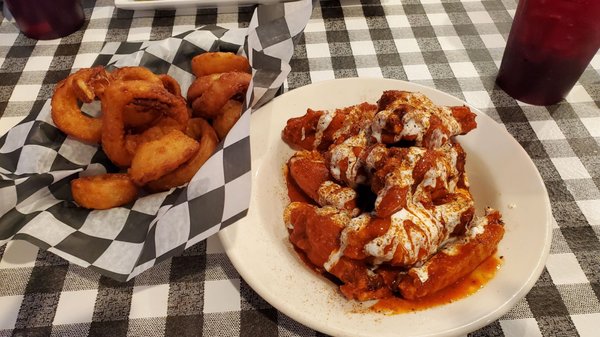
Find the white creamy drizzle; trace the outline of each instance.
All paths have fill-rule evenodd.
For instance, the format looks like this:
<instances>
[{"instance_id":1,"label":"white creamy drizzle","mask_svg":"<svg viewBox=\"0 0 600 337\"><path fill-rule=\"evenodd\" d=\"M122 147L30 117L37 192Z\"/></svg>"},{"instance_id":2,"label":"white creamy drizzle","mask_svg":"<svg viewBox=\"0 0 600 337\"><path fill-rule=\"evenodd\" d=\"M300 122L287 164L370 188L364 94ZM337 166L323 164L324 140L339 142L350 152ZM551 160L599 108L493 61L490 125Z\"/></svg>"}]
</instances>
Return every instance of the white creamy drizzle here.
<instances>
[{"instance_id":1,"label":"white creamy drizzle","mask_svg":"<svg viewBox=\"0 0 600 337\"><path fill-rule=\"evenodd\" d=\"M444 189L445 187L448 191L450 189L449 188L448 184L449 180L453 178L453 170L449 167L449 163L446 161L442 161L438 160L436 163L435 168L437 171L438 179L437 180L442 182ZM452 192L451 190L450 193Z\"/></svg>"},{"instance_id":2,"label":"white creamy drizzle","mask_svg":"<svg viewBox=\"0 0 600 337\"><path fill-rule=\"evenodd\" d=\"M381 144L377 144L377 145L370 149L370 151L367 156L365 162L367 170L371 170L375 169L376 164L387 156L387 149L385 145Z\"/></svg>"},{"instance_id":3,"label":"white creamy drizzle","mask_svg":"<svg viewBox=\"0 0 600 337\"><path fill-rule=\"evenodd\" d=\"M447 238L439 245L443 248L439 251L445 255L452 256L459 254L464 244L474 238L478 234L483 233L485 225L487 224L487 217L475 219L470 223L477 223L473 231L477 233L471 236L467 234L459 239L450 237ZM409 271L415 274L419 279L423 283L427 281L429 277L428 271L429 261L420 266L411 268ZM454 217L458 219L452 228L453 229L448 229L448 233L451 233L456 225L459 221L461 212L457 213L452 212ZM481 225L482 220L486 223ZM443 210L440 214L444 215ZM472 200L470 200L470 204L472 204Z\"/></svg>"},{"instance_id":4,"label":"white creamy drizzle","mask_svg":"<svg viewBox=\"0 0 600 337\"><path fill-rule=\"evenodd\" d=\"M398 107L405 104L413 107L414 109L405 113L402 118L403 129L400 134L394 135L393 142L397 142L408 136L415 136L418 145L422 142L422 138L429 126L429 119L431 112L435 109L435 105L424 95L420 93L407 92L389 104L386 110L379 111L375 116L374 120L371 124L371 132L373 137L379 142L381 142L382 132L390 117Z\"/></svg>"},{"instance_id":5,"label":"white creamy drizzle","mask_svg":"<svg viewBox=\"0 0 600 337\"><path fill-rule=\"evenodd\" d=\"M453 168L457 170L458 154L458 153L454 147L455 146L453 146L449 144L448 147L450 148L447 150L449 153L451 162L450 160L451 169L452 168Z\"/></svg>"},{"instance_id":6,"label":"white creamy drizzle","mask_svg":"<svg viewBox=\"0 0 600 337\"><path fill-rule=\"evenodd\" d=\"M333 177L339 181L341 181L341 173L340 164L342 160L347 159L348 163L345 173L348 185L352 187L361 182L366 178L358 175L358 171L362 165L358 157L354 152L354 148L358 147L363 148L367 146L367 138L364 130L358 134L350 137L340 144L335 146L331 149L330 171Z\"/></svg>"},{"instance_id":7,"label":"white creamy drizzle","mask_svg":"<svg viewBox=\"0 0 600 337\"><path fill-rule=\"evenodd\" d=\"M391 217L388 231L365 245L364 250L368 255L373 256L375 266L393 259L398 249L403 249L403 265L419 265L425 261L443 245L445 250L450 251L456 242L448 236L460 222L461 216L473 203L467 190L463 199L459 197L451 203L437 206L430 210L425 208L419 201L425 187L435 187L439 177L452 194L455 190L459 172L456 168L458 153L447 141L447 137L439 130L434 130L432 142L447 154L442 163L439 158L434 165L425 175L424 180L416 187L414 195L409 188L407 199L407 207L396 212ZM369 142L371 136L381 143L382 131L395 108L401 104L408 104L416 108L404 114L402 119L403 127L401 134L394 137L397 142L407 136L415 137L417 146L421 144L425 133L429 129L431 115L436 114L452 135L461 133L461 127L448 107L436 107L425 95L418 93L407 93L384 110L377 113L372 121L361 121L370 127L362 128L359 134L348 138L342 143L331 149L330 172L335 179L341 180L340 162L348 158L348 167L345 174L351 186L364 177L357 177L359 168L363 165L370 169L388 153L385 146L375 147L371 150L363 164L353 152L355 147L365 147ZM327 206L316 210L318 214L331 216L332 220L344 227L340 236L340 247L331 253L324 267L328 271L337 264L347 246L349 232L362 230L369 222L370 218L367 213L351 219L347 213L338 211L333 207ZM427 150L412 146L402 161L400 167L388 174L384 188L378 194L375 206L379 205L383 196L394 186L410 186L414 183L412 176L415 164ZM326 111L320 116L315 137L315 148L321 143L323 134L335 116L336 111ZM472 223L465 235L472 238L484 231L482 221ZM338 207L350 200L350 195L345 192L326 203ZM428 279L427 263L419 267L411 268L423 283ZM348 134L351 123L345 123L334 134L334 139ZM287 228L294 228L289 222L289 206L284 215ZM348 114L356 114L358 109L354 107ZM407 220L412 222L414 226L404 226ZM427 252L419 258L421 251ZM468 187L467 177L463 177ZM482 218L487 225L487 217ZM331 197L324 194L323 199Z\"/></svg>"},{"instance_id":8,"label":"white creamy drizzle","mask_svg":"<svg viewBox=\"0 0 600 337\"><path fill-rule=\"evenodd\" d=\"M425 174L422 182L423 186L431 187L435 188L437 184L437 174L436 168L430 168Z\"/></svg>"},{"instance_id":9,"label":"white creamy drizzle","mask_svg":"<svg viewBox=\"0 0 600 337\"><path fill-rule=\"evenodd\" d=\"M330 172L333 177L339 181L341 176L341 171L339 167L339 159L333 156L332 156L330 164ZM334 165L334 160L336 160L335 163Z\"/></svg>"},{"instance_id":10,"label":"white creamy drizzle","mask_svg":"<svg viewBox=\"0 0 600 337\"><path fill-rule=\"evenodd\" d=\"M383 262L390 261L396 253L397 249L403 249L402 260L395 262L405 265L411 265L424 259L436 251L439 242L445 232L443 229L443 225L439 220L432 217L424 207L415 205L407 206L407 208L402 209L392 215L390 227L387 232L383 235L374 239L365 246L365 251L370 255L376 257L374 263L379 264ZM422 249L427 253L419 260L419 253ZM413 226L406 226L404 221L411 221Z\"/></svg>"},{"instance_id":11,"label":"white creamy drizzle","mask_svg":"<svg viewBox=\"0 0 600 337\"><path fill-rule=\"evenodd\" d=\"M377 112L371 124L371 135L376 139L377 143L381 143L382 139L382 130L386 125L390 115L394 114L393 110L383 110L378 112Z\"/></svg>"},{"instance_id":12,"label":"white creamy drizzle","mask_svg":"<svg viewBox=\"0 0 600 337\"><path fill-rule=\"evenodd\" d=\"M412 106L414 109L405 113L402 118L403 129L400 134L394 135L394 141L397 142L407 137L414 137L415 141L418 146L422 145L423 138L430 126L430 119L433 114L439 117L442 123L448 130L451 135L459 135L462 131L460 124L452 114L452 110L448 107L435 105L431 100L421 93L406 93L395 101L389 104L386 110L378 111L371 125L372 136L379 142L381 142L382 130L386 125L390 116L394 114L394 110L400 105L405 104ZM448 135L444 134L441 130L435 129L432 135L432 142L434 149L441 146L448 141Z\"/></svg>"},{"instance_id":13,"label":"white creamy drizzle","mask_svg":"<svg viewBox=\"0 0 600 337\"><path fill-rule=\"evenodd\" d=\"M418 109L424 109L428 110L432 109L436 107L434 103L425 95L419 92L405 92L402 96L397 98L397 99L389 105L394 108L400 105L406 104Z\"/></svg>"},{"instance_id":14,"label":"white creamy drizzle","mask_svg":"<svg viewBox=\"0 0 600 337\"><path fill-rule=\"evenodd\" d=\"M483 233L485 231L485 227L487 226L489 222L487 216L483 216L485 217L478 217L471 222L465 233L465 237L469 239L473 239L476 236Z\"/></svg>"},{"instance_id":15,"label":"white creamy drizzle","mask_svg":"<svg viewBox=\"0 0 600 337\"><path fill-rule=\"evenodd\" d=\"M428 269L428 264L425 264L419 267L414 267L409 270L415 273L414 274L418 277L421 282L421 283L425 283L428 279L429 278Z\"/></svg>"},{"instance_id":16,"label":"white creamy drizzle","mask_svg":"<svg viewBox=\"0 0 600 337\"><path fill-rule=\"evenodd\" d=\"M415 141L418 146L422 143L423 137L430 125L429 114L422 110L415 109L408 112L402 117L403 128L400 134L394 139L398 141L408 136L415 137Z\"/></svg>"},{"instance_id":17,"label":"white creamy drizzle","mask_svg":"<svg viewBox=\"0 0 600 337\"><path fill-rule=\"evenodd\" d=\"M316 148L320 145L324 131L326 130L335 116L336 114L336 110L325 110L321 115L318 121L315 135L315 139L313 144L314 148Z\"/></svg>"},{"instance_id":18,"label":"white creamy drizzle","mask_svg":"<svg viewBox=\"0 0 600 337\"><path fill-rule=\"evenodd\" d=\"M357 199L357 192L353 189L348 187L344 187L332 181L325 181L319 186L318 190L319 204L322 206L330 205L334 207L339 210L346 210L345 206L347 202Z\"/></svg>"},{"instance_id":19,"label":"white creamy drizzle","mask_svg":"<svg viewBox=\"0 0 600 337\"><path fill-rule=\"evenodd\" d=\"M392 259L400 243L406 253L405 256L411 256L413 251L411 241L404 225L404 220L413 220L417 221L417 218L405 209L402 209L391 216L389 230L381 236L374 239L365 245L365 251L370 255L375 257L374 263L379 264L388 261ZM386 183L384 187L378 194L375 203L377 209L383 198L393 186L407 187L413 184L412 173L417 162L425 154L426 150L421 148L411 147L406 155L402 160L399 168L389 173L386 177Z\"/></svg>"},{"instance_id":20,"label":"white creamy drizzle","mask_svg":"<svg viewBox=\"0 0 600 337\"><path fill-rule=\"evenodd\" d=\"M323 266L327 271L331 271L332 268L336 265L343 254L348 244L348 238L349 234L353 232L357 232L363 229L370 222L371 218L367 213L363 213L357 217L351 219L342 231L340 235L340 247L332 252Z\"/></svg>"},{"instance_id":21,"label":"white creamy drizzle","mask_svg":"<svg viewBox=\"0 0 600 337\"><path fill-rule=\"evenodd\" d=\"M460 248L461 244L465 242L464 237L458 238L454 237L450 237L441 244L442 249L440 249L440 252L444 253L445 255L452 256L457 255L460 251L459 246Z\"/></svg>"},{"instance_id":22,"label":"white creamy drizzle","mask_svg":"<svg viewBox=\"0 0 600 337\"><path fill-rule=\"evenodd\" d=\"M305 133L305 129L303 126L301 129L301 140L304 141L306 137Z\"/></svg>"},{"instance_id":23,"label":"white creamy drizzle","mask_svg":"<svg viewBox=\"0 0 600 337\"><path fill-rule=\"evenodd\" d=\"M374 239L364 247L366 253L375 257L374 263L378 264L393 259L397 249L403 249L401 256L403 261L394 261L406 265L411 265L425 260L435 253L442 243L448 240L450 234L460 222L461 215L473 205L472 199L467 190L460 190L459 194L452 202L436 206L431 209L425 208L420 202L423 198L427 186L436 186L438 179L445 183L450 178L457 179L456 159L451 155L457 151L452 147L447 147L444 152L445 156L438 157L432 168L426 172L424 179L415 189L414 193L408 191L406 208L400 210L391 216L391 223L388 231L381 236ZM389 173L387 177L384 189L377 194L376 208L385 194L393 186L409 186L413 184L412 174L415 164L425 153L424 149L412 147L407 155L401 163L399 168ZM405 221L410 221L413 225L407 227ZM419 256L419 252L426 253Z\"/></svg>"},{"instance_id":24,"label":"white creamy drizzle","mask_svg":"<svg viewBox=\"0 0 600 337\"><path fill-rule=\"evenodd\" d=\"M335 222L339 224L343 224L345 220L350 220L350 219L345 213L341 212L334 207L330 206L324 206L322 207L315 207L315 211L317 215L322 216L331 216L331 219Z\"/></svg>"},{"instance_id":25,"label":"white creamy drizzle","mask_svg":"<svg viewBox=\"0 0 600 337\"><path fill-rule=\"evenodd\" d=\"M477 236L485 232L485 229L489 222L487 215L482 217L475 217L468 226L468 227L464 235L459 238L460 239L449 240L445 243L441 251L445 254L449 256L453 256L459 254L463 246L467 243L472 240Z\"/></svg>"},{"instance_id":26,"label":"white creamy drizzle","mask_svg":"<svg viewBox=\"0 0 600 337\"><path fill-rule=\"evenodd\" d=\"M420 248L425 250L428 254L432 254L439 247L439 239L446 233L444 224L438 218L434 216L434 212L425 208L420 203L410 204L409 210L410 208L421 221L415 224L419 230L415 230L414 232L417 238L417 244Z\"/></svg>"},{"instance_id":27,"label":"white creamy drizzle","mask_svg":"<svg viewBox=\"0 0 600 337\"><path fill-rule=\"evenodd\" d=\"M445 156L437 158L432 168L426 172L424 180L416 188L412 200L409 204L411 211L415 211L423 216L419 216L425 226L418 227L425 232L429 229L425 243L429 240L429 249L425 249L430 254L434 253L437 248L448 236L460 222L461 215L473 205L473 203L468 191L459 191L459 194L454 201L436 206L431 210L425 208L417 201L422 199L422 194L425 193L425 187L430 186L436 186L438 182L442 182L445 188L451 193L456 193L455 189L448 186L448 181L456 180L457 171L455 164L452 160L451 151L444 151ZM449 149L454 150L451 146Z\"/></svg>"},{"instance_id":28,"label":"white creamy drizzle","mask_svg":"<svg viewBox=\"0 0 600 337\"><path fill-rule=\"evenodd\" d=\"M473 200L470 196L466 190L458 190L454 192L457 193L454 201L450 203L443 204L435 207L436 212L436 216L444 221L447 229L449 233L453 232L456 227L460 222L462 214L473 206L474 204Z\"/></svg>"},{"instance_id":29,"label":"white creamy drizzle","mask_svg":"<svg viewBox=\"0 0 600 337\"><path fill-rule=\"evenodd\" d=\"M429 99L426 95L419 92L410 92L405 95L405 101L403 101L404 104L404 102L418 108L425 108L429 109L435 107L434 103Z\"/></svg>"},{"instance_id":30,"label":"white creamy drizzle","mask_svg":"<svg viewBox=\"0 0 600 337\"><path fill-rule=\"evenodd\" d=\"M410 242L404 224L404 220L408 215L406 210L404 208L391 216L390 225L387 231L381 236L377 237L369 242L363 247L366 254L374 257L373 264L378 265L392 259L400 243L402 243L402 247L408 254L412 251Z\"/></svg>"},{"instance_id":31,"label":"white creamy drizzle","mask_svg":"<svg viewBox=\"0 0 600 337\"><path fill-rule=\"evenodd\" d=\"M450 145L449 151L450 163L450 179L448 179L448 189L450 193L454 193L456 189L461 173L459 172L457 167L458 159L458 153L455 147ZM467 175L464 171L462 174Z\"/></svg>"},{"instance_id":32,"label":"white creamy drizzle","mask_svg":"<svg viewBox=\"0 0 600 337\"><path fill-rule=\"evenodd\" d=\"M426 151L425 149L416 147L410 147L407 154L403 158L399 167L391 172L386 177L386 182L384 187L377 195L375 202L375 208L377 209L383 198L393 186L405 187L413 184L414 182L412 175L415 166L418 160L422 158Z\"/></svg>"},{"instance_id":33,"label":"white creamy drizzle","mask_svg":"<svg viewBox=\"0 0 600 337\"><path fill-rule=\"evenodd\" d=\"M365 114L361 108L362 104L351 106L346 112L346 117L343 122L340 128L333 133L333 139L346 138L350 133L352 128L358 126L358 129L366 129L368 125L372 122L372 117Z\"/></svg>"},{"instance_id":34,"label":"white creamy drizzle","mask_svg":"<svg viewBox=\"0 0 600 337\"><path fill-rule=\"evenodd\" d=\"M450 143L445 143L436 150L438 150L443 152L448 160L442 161L444 162L438 161L437 164L437 171L439 172L439 176L444 184L444 186L448 191L450 193L454 193L460 177L460 173L457 167L458 157L458 153L455 147Z\"/></svg>"},{"instance_id":35,"label":"white creamy drizzle","mask_svg":"<svg viewBox=\"0 0 600 337\"><path fill-rule=\"evenodd\" d=\"M449 107L443 106L437 106L436 113L435 113L442 121L442 122L450 132L450 134L457 135L461 133L462 129L460 124L453 115L452 111Z\"/></svg>"},{"instance_id":36,"label":"white creamy drizzle","mask_svg":"<svg viewBox=\"0 0 600 337\"><path fill-rule=\"evenodd\" d=\"M395 106L402 104L407 104L413 107L414 109L406 113L402 118L403 128L401 134L394 138L397 142L407 136L412 136L416 137L416 144L420 146L424 135L429 128L430 124L429 120L432 113L436 106L433 103L428 97L420 93L411 92L403 96L404 100L398 100L392 104Z\"/></svg>"},{"instance_id":37,"label":"white creamy drizzle","mask_svg":"<svg viewBox=\"0 0 600 337\"><path fill-rule=\"evenodd\" d=\"M444 143L446 143L448 139L447 135L443 133L440 129L437 128L432 131L432 136L431 143L433 147L433 148L437 148L441 147Z\"/></svg>"}]
</instances>

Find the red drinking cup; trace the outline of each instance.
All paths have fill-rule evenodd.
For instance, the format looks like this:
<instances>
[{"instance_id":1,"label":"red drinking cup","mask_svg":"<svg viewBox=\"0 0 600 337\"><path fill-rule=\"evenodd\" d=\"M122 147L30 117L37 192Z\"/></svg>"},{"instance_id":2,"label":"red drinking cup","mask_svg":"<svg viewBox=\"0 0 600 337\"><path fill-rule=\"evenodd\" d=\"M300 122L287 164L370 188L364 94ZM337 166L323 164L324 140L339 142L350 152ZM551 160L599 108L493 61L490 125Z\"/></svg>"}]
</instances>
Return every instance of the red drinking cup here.
<instances>
[{"instance_id":1,"label":"red drinking cup","mask_svg":"<svg viewBox=\"0 0 600 337\"><path fill-rule=\"evenodd\" d=\"M517 100L536 105L551 105L566 97L600 47L600 0L520 0L517 8L496 82L504 91Z\"/></svg>"},{"instance_id":2,"label":"red drinking cup","mask_svg":"<svg viewBox=\"0 0 600 337\"><path fill-rule=\"evenodd\" d=\"M14 18L19 29L27 36L35 39L42 40L54 39L68 35L79 29L82 25L85 19L81 0L5 0L6 5Z\"/></svg>"}]
</instances>

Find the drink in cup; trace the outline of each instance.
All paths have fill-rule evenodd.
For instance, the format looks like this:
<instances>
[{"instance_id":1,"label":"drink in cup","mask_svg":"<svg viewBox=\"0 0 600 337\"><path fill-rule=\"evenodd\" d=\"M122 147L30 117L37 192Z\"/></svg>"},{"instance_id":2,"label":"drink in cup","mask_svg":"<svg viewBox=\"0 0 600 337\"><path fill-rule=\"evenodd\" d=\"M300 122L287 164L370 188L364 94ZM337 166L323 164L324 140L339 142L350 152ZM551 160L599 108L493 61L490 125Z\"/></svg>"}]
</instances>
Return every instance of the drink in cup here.
<instances>
[{"instance_id":1,"label":"drink in cup","mask_svg":"<svg viewBox=\"0 0 600 337\"><path fill-rule=\"evenodd\" d=\"M506 92L514 98L527 103L538 105L550 105L558 102L568 94L600 47L600 0L520 0L516 12L497 78L497 84Z\"/></svg>"},{"instance_id":2,"label":"drink in cup","mask_svg":"<svg viewBox=\"0 0 600 337\"><path fill-rule=\"evenodd\" d=\"M59 38L68 35L77 30L81 27L85 19L83 10L81 0L5 0L6 5L14 18L19 29L27 36L36 39L43 40Z\"/></svg>"}]
</instances>

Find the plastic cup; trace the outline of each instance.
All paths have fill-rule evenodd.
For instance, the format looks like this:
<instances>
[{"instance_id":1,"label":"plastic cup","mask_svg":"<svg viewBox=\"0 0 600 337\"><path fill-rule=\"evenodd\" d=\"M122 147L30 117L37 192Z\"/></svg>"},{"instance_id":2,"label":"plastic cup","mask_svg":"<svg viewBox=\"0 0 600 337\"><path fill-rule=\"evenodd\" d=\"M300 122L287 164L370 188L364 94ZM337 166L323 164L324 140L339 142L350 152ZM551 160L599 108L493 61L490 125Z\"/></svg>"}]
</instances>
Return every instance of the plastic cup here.
<instances>
[{"instance_id":1,"label":"plastic cup","mask_svg":"<svg viewBox=\"0 0 600 337\"><path fill-rule=\"evenodd\" d=\"M70 34L79 29L85 20L82 4L80 0L5 0L6 5L14 18L18 27L26 36L40 40L56 39Z\"/></svg>"},{"instance_id":2,"label":"plastic cup","mask_svg":"<svg viewBox=\"0 0 600 337\"><path fill-rule=\"evenodd\" d=\"M600 47L600 0L520 0L517 8L496 82L504 91L514 98L523 102L536 105L551 105L566 97Z\"/></svg>"}]
</instances>

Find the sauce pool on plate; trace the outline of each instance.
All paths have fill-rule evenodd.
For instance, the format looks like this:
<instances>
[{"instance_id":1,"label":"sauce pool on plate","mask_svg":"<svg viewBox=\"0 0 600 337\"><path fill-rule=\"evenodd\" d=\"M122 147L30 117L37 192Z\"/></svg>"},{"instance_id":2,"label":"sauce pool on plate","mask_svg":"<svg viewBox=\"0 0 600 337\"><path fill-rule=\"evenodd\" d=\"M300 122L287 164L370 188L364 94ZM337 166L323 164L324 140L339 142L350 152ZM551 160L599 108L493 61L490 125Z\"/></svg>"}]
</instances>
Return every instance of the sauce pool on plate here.
<instances>
[{"instance_id":1,"label":"sauce pool on plate","mask_svg":"<svg viewBox=\"0 0 600 337\"><path fill-rule=\"evenodd\" d=\"M454 284L447 287L433 294L413 300L408 300L397 297L390 297L382 299L372 306L372 310L394 313L403 313L422 310L441 305L448 304L473 294L483 287L489 281L493 278L500 267L503 260L495 255L492 255L482 262L475 270L465 277L459 280Z\"/></svg>"}]
</instances>

